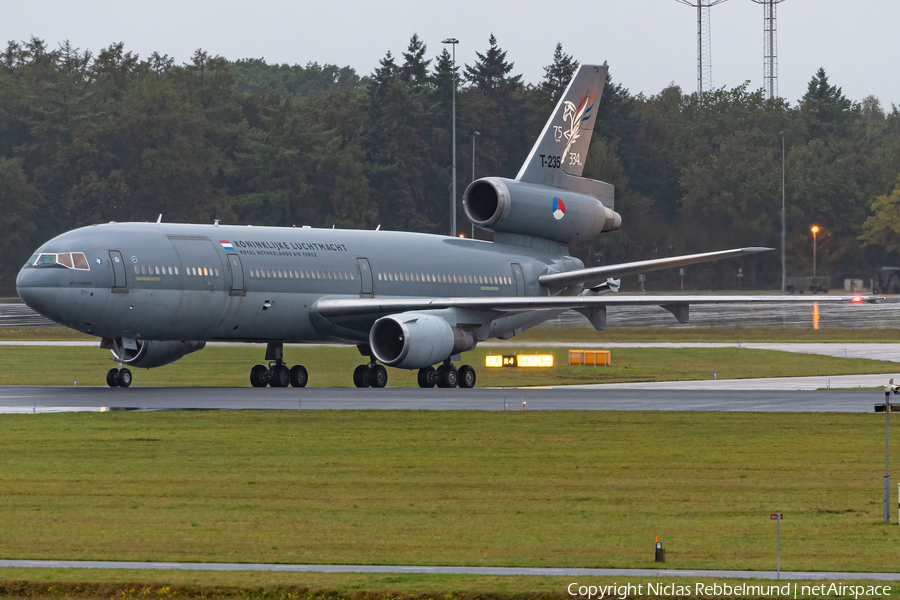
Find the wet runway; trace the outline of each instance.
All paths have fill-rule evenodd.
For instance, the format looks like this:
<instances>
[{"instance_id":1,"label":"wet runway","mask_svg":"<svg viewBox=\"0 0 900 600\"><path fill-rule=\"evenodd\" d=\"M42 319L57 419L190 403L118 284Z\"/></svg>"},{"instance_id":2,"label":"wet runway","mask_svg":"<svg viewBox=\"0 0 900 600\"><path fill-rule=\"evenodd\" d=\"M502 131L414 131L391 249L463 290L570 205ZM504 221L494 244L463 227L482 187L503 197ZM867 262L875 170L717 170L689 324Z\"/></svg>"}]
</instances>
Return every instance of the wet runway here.
<instances>
[{"instance_id":1,"label":"wet runway","mask_svg":"<svg viewBox=\"0 0 900 600\"><path fill-rule=\"evenodd\" d=\"M872 412L874 404L883 401L881 392L830 390L789 390L675 389L658 383L658 389L613 387L607 388L562 387L542 389L436 389L424 390L413 388L358 389L354 388L139 388L9 386L0 388L0 411L18 413L111 409L178 410L330 410L388 409L411 410L626 410L792 412Z\"/></svg>"},{"instance_id":2,"label":"wet runway","mask_svg":"<svg viewBox=\"0 0 900 600\"><path fill-rule=\"evenodd\" d=\"M690 323L678 324L671 314L658 307L609 307L607 321L609 327L656 327L692 328L714 327L729 328L736 327L775 328L831 328L842 327L858 329L873 328L900 328L900 296L889 296L879 302L848 306L841 304L824 304L817 306L809 304L747 304L736 306L732 304L714 305L691 305L690 310ZM578 312L569 311L550 321L546 325L568 326L589 325L587 319Z\"/></svg>"}]
</instances>

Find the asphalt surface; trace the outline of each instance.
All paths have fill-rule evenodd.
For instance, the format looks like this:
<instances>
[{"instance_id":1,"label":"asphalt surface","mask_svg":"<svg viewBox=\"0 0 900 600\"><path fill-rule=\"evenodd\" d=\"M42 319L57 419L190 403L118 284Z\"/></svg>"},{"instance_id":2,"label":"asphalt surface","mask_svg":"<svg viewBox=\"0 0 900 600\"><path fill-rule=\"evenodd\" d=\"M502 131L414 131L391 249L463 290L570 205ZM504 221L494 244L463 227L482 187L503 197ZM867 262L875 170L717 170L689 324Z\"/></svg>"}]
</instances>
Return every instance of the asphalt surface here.
<instances>
[{"instance_id":1,"label":"asphalt surface","mask_svg":"<svg viewBox=\"0 0 900 600\"><path fill-rule=\"evenodd\" d=\"M29 568L139 569L150 570L237 571L310 572L343 573L422 573L445 574L560 576L576 577L595 576L722 578L780 579L791 580L873 580L900 581L900 573L809 572L775 571L678 570L648 569L535 568L495 567L398 566L370 565L331 565L220 563L144 562L110 561L50 561L28 560L0 560L0 567Z\"/></svg>"},{"instance_id":2,"label":"asphalt surface","mask_svg":"<svg viewBox=\"0 0 900 600\"><path fill-rule=\"evenodd\" d=\"M660 386L655 389L610 387L602 389L577 387L537 389L434 389L400 388L368 389L344 388L140 388L7 386L0 388L0 412L52 412L62 410L138 409L151 410L230 410L255 409L279 410L366 409L437 410L650 410L782 412L872 412L874 404L883 401L881 392L832 390L792 390L670 389L664 384L649 384Z\"/></svg>"}]
</instances>

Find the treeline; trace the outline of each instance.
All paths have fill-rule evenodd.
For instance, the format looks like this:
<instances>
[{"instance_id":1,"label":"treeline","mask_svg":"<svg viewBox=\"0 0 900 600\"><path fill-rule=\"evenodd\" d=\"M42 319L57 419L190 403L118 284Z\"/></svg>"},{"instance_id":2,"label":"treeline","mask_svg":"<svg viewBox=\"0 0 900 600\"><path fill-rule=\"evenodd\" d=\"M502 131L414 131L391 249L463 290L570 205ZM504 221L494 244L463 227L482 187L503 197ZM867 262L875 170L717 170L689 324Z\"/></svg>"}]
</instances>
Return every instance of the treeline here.
<instances>
[{"instance_id":1,"label":"treeline","mask_svg":"<svg viewBox=\"0 0 900 600\"><path fill-rule=\"evenodd\" d=\"M95 55L63 43L53 50L41 39L9 43L0 60L0 289L13 290L17 269L41 242L74 227L108 221L176 221L375 228L448 233L451 174L451 105L454 63L446 49L431 58L423 41L414 35L402 56L384 55L374 73L362 77L351 68L310 62L304 66L268 64L261 59L230 61L198 49L185 65L157 52L143 59L115 43ZM782 136L786 152L787 235L788 275L804 275L812 271L810 224L819 224L818 272L836 277L870 277L874 268L899 262L900 236L900 113L895 105L887 112L874 97L851 102L821 69L811 77L807 93L795 104L743 87L716 90L700 98L672 86L655 95L633 94L620 82L608 79L584 175L616 184L616 207L623 216L623 228L572 251L590 265L749 245L780 246ZM457 187L461 192L472 179L472 144L475 139L475 176L514 176L578 64L558 46L541 82L524 83L493 35L473 65L457 65ZM779 287L781 273L778 251L743 260L744 287ZM734 288L736 263L689 269L688 287ZM656 275L657 285L676 286L679 276L675 272ZM470 226L459 210L459 230L468 234Z\"/></svg>"}]
</instances>

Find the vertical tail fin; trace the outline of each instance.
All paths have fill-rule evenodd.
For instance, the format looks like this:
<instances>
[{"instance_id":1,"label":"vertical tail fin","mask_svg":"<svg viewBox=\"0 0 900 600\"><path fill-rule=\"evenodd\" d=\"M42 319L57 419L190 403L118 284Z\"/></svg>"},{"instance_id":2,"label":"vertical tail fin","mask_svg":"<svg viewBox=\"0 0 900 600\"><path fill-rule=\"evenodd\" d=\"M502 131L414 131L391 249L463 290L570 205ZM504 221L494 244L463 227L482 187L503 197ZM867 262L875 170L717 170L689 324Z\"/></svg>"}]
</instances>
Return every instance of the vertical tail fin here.
<instances>
[{"instance_id":1,"label":"vertical tail fin","mask_svg":"<svg viewBox=\"0 0 900 600\"><path fill-rule=\"evenodd\" d=\"M597 114L597 109L608 71L608 66L582 65L573 77L518 174L516 180L562 187L567 175L571 177L581 177Z\"/></svg>"}]
</instances>

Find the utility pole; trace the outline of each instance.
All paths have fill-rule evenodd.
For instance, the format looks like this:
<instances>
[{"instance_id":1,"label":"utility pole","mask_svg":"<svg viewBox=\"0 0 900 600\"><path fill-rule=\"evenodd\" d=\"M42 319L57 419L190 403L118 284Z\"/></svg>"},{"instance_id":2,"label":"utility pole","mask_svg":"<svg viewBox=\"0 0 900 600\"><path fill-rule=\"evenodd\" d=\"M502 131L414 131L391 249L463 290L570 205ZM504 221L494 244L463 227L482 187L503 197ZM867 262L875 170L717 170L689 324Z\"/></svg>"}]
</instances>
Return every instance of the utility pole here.
<instances>
[{"instance_id":1,"label":"utility pole","mask_svg":"<svg viewBox=\"0 0 900 600\"><path fill-rule=\"evenodd\" d=\"M457 175L456 158L456 117L455 94L457 85L456 80L455 45L460 42L455 38L445 38L441 43L452 45L453 82L452 103L452 182L451 203L450 236L456 237L456 199L457 195L456 184Z\"/></svg>"},{"instance_id":2,"label":"utility pole","mask_svg":"<svg viewBox=\"0 0 900 600\"><path fill-rule=\"evenodd\" d=\"M476 181L475 170L475 145L476 137L481 135L479 131L474 131L472 138L472 182ZM475 226L473 221L471 231L471 238L474 239L474 234Z\"/></svg>"},{"instance_id":3,"label":"utility pole","mask_svg":"<svg viewBox=\"0 0 900 600\"><path fill-rule=\"evenodd\" d=\"M786 290L786 217L785 212L786 208L785 193L785 138L784 140L785 131L778 132L782 142L782 197L781 220L781 252L782 274L781 290L784 294Z\"/></svg>"},{"instance_id":4,"label":"utility pole","mask_svg":"<svg viewBox=\"0 0 900 600\"><path fill-rule=\"evenodd\" d=\"M778 67L777 56L777 29L776 6L785 0L751 0L756 3L764 6L764 76L766 95L769 99L778 97L777 71Z\"/></svg>"},{"instance_id":5,"label":"utility pole","mask_svg":"<svg viewBox=\"0 0 900 600\"><path fill-rule=\"evenodd\" d=\"M888 385L884 385L885 403L874 406L875 412L885 412L885 472L883 480L883 521L889 524L890 502L890 484L889 461L889 419L890 413L899 405L891 404L890 399L892 393L897 394L900 389L897 385L893 385L895 380L891 379ZM898 500L898 514L900 514L900 500ZM897 491L900 492L900 486Z\"/></svg>"},{"instance_id":6,"label":"utility pole","mask_svg":"<svg viewBox=\"0 0 900 600\"><path fill-rule=\"evenodd\" d=\"M711 72L711 38L709 9L727 0L675 0L683 4L697 9L697 67L698 71L697 80L697 93L701 100L704 93L710 91L712 87Z\"/></svg>"}]
</instances>

